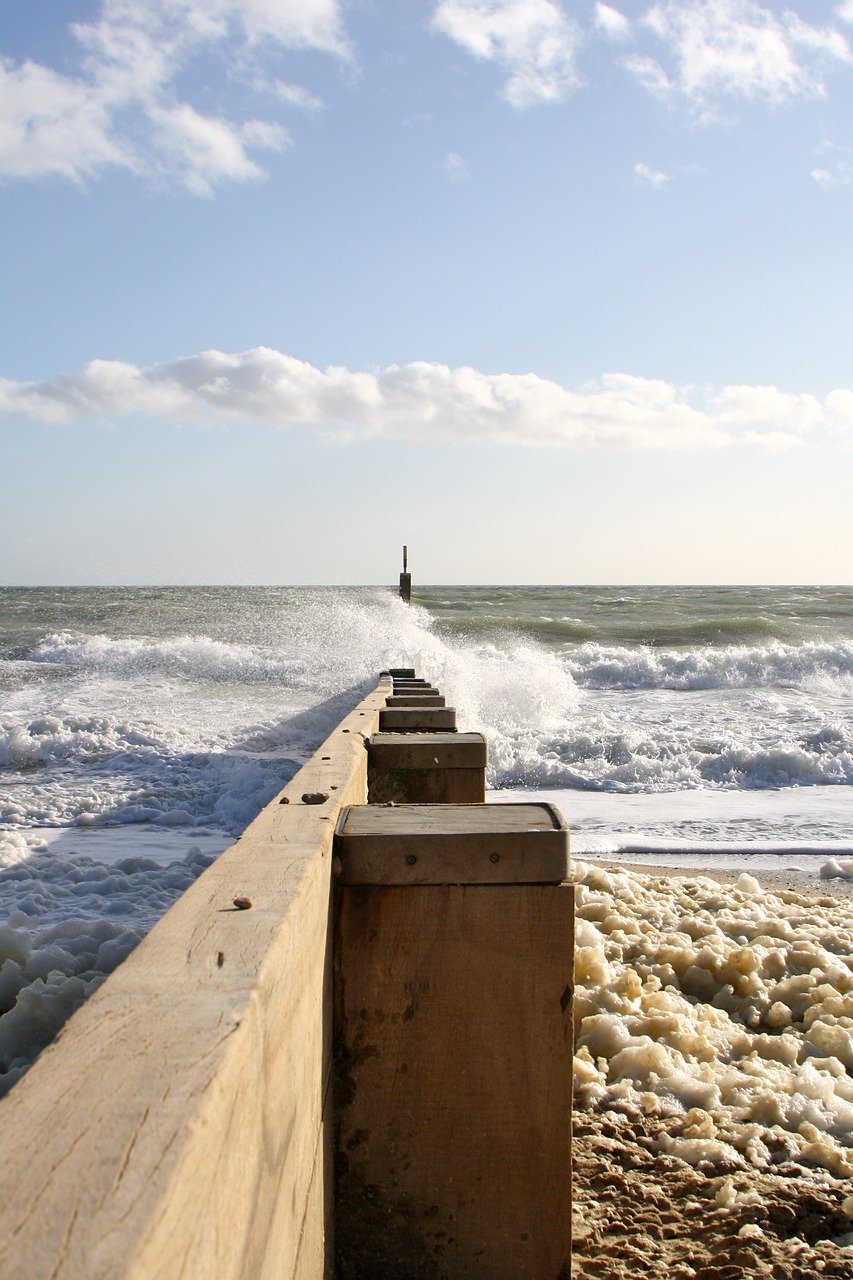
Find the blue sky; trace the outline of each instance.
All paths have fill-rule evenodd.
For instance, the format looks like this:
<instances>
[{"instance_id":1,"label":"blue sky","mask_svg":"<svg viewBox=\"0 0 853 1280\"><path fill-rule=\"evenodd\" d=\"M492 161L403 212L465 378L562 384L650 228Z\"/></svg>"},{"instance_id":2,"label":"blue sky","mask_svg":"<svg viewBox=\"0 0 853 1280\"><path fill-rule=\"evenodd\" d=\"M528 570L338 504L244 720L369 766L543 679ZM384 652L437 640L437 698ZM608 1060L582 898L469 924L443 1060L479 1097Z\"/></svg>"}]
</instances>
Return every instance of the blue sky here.
<instances>
[{"instance_id":1,"label":"blue sky","mask_svg":"<svg viewBox=\"0 0 853 1280\"><path fill-rule=\"evenodd\" d=\"M849 582L853 302L853 2L791 7L734 0L603 3L519 0L5 0L0 35L1 430L3 434L5 535L0 580L9 584L143 582L393 582L402 541L410 543L415 582Z\"/></svg>"}]
</instances>

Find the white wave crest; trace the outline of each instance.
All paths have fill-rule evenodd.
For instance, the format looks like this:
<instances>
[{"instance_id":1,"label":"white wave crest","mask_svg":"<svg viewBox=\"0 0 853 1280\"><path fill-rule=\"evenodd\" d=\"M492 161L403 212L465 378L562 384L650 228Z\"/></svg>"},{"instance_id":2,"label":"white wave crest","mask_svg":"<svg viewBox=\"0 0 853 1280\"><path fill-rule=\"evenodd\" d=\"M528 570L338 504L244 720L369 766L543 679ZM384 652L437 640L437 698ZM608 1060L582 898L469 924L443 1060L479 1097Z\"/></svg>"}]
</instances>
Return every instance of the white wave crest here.
<instances>
[{"instance_id":1,"label":"white wave crest","mask_svg":"<svg viewBox=\"0 0 853 1280\"><path fill-rule=\"evenodd\" d=\"M853 680L853 644L844 641L836 644L811 642L795 645L777 642L766 645L718 646L662 649L646 646L632 648L586 643L566 654L563 661L579 687L594 689L651 689L696 690L727 688L784 687L824 689L838 683L849 690Z\"/></svg>"}]
</instances>

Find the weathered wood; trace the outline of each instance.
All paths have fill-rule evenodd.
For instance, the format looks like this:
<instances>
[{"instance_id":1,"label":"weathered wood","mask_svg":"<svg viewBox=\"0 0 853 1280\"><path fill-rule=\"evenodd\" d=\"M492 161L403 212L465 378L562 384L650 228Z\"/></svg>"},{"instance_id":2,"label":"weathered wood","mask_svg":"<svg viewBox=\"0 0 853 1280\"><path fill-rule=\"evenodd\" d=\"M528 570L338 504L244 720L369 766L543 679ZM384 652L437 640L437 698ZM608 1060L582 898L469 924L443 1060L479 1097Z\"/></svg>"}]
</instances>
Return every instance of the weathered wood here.
<instances>
[{"instance_id":1,"label":"weathered wood","mask_svg":"<svg viewBox=\"0 0 853 1280\"><path fill-rule=\"evenodd\" d=\"M385 708L380 713L379 727L381 731L396 732L414 731L421 732L437 731L442 732L452 732L456 730L456 709L446 707L428 708Z\"/></svg>"},{"instance_id":2,"label":"weathered wood","mask_svg":"<svg viewBox=\"0 0 853 1280\"><path fill-rule=\"evenodd\" d=\"M368 803L374 805L392 803L396 805L411 804L485 803L485 771L481 769L436 768L431 770L386 770L369 768Z\"/></svg>"},{"instance_id":3,"label":"weathered wood","mask_svg":"<svg viewBox=\"0 0 853 1280\"><path fill-rule=\"evenodd\" d=\"M332 1200L329 1124L331 1049L330 889L332 836L339 807L366 798L365 736L374 731L391 680L385 680L337 728L281 795L289 804L272 803L174 905L143 942L66 1025L62 1033L0 1104L0 1279L17 1280L315 1280L330 1273L327 1236ZM306 792L330 797L320 805L300 803ZM249 897L251 910L233 910L235 897Z\"/></svg>"},{"instance_id":4,"label":"weathered wood","mask_svg":"<svg viewBox=\"0 0 853 1280\"><path fill-rule=\"evenodd\" d=\"M373 804L412 804L485 803L486 741L482 734L402 734L380 733L372 736L368 742L368 803Z\"/></svg>"},{"instance_id":5,"label":"weathered wood","mask_svg":"<svg viewBox=\"0 0 853 1280\"><path fill-rule=\"evenodd\" d=\"M485 769L487 762L487 744L483 733L459 733L401 734L378 732L367 740L368 774L373 765L400 770L419 770L433 768L456 768Z\"/></svg>"},{"instance_id":6,"label":"weathered wood","mask_svg":"<svg viewBox=\"0 0 853 1280\"><path fill-rule=\"evenodd\" d=\"M389 675L393 678L416 678L416 672L414 668L407 667L405 668L401 667L399 668L389 668L387 673L381 673Z\"/></svg>"},{"instance_id":7,"label":"weathered wood","mask_svg":"<svg viewBox=\"0 0 853 1280\"><path fill-rule=\"evenodd\" d=\"M560 883L568 876L569 838L558 810L549 805L422 805L387 807L379 805L357 806L341 811L335 835L335 875L341 885L384 885Z\"/></svg>"},{"instance_id":8,"label":"weathered wood","mask_svg":"<svg viewBox=\"0 0 853 1280\"><path fill-rule=\"evenodd\" d=\"M348 887L337 893L335 954L336 1251L338 1280L568 1280L570 1264L571 1164L572 889L567 886Z\"/></svg>"},{"instance_id":9,"label":"weathered wood","mask_svg":"<svg viewBox=\"0 0 853 1280\"><path fill-rule=\"evenodd\" d=\"M391 707L445 707L445 699L443 695L426 691L401 694L396 693L386 697L386 706Z\"/></svg>"}]
</instances>

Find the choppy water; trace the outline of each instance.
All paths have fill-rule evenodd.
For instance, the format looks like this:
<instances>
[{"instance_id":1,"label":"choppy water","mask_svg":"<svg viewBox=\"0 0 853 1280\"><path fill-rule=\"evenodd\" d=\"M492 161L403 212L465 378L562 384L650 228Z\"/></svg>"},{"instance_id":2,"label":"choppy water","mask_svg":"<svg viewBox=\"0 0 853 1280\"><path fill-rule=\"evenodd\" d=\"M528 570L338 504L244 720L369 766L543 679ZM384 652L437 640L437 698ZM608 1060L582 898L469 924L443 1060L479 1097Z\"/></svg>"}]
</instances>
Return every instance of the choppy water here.
<instances>
[{"instance_id":1,"label":"choppy water","mask_svg":"<svg viewBox=\"0 0 853 1280\"><path fill-rule=\"evenodd\" d=\"M0 1050L0 1077L17 1059L9 1024L31 998L33 1022L45 991L63 1008L121 958L162 910L279 789L386 664L412 664L442 687L464 727L484 729L489 739L491 787L553 792L570 820L575 850L734 848L759 855L853 857L853 590L845 588L492 588L417 588L411 609L384 589L0 589L0 912L12 913L0 943Z\"/></svg>"}]
</instances>

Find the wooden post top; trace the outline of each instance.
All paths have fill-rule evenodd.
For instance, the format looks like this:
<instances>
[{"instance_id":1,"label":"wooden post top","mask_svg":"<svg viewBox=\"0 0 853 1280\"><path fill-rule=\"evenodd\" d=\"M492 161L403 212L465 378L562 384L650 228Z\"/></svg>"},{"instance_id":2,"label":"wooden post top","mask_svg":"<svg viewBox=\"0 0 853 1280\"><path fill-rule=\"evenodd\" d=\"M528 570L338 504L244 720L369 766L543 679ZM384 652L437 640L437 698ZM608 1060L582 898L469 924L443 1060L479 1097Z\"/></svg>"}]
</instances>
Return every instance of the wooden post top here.
<instances>
[{"instance_id":1,"label":"wooden post top","mask_svg":"<svg viewBox=\"0 0 853 1280\"><path fill-rule=\"evenodd\" d=\"M335 875L341 885L371 884L392 885L560 883L568 877L569 834L558 808L545 802L532 804L352 806L342 811L335 831Z\"/></svg>"}]
</instances>

